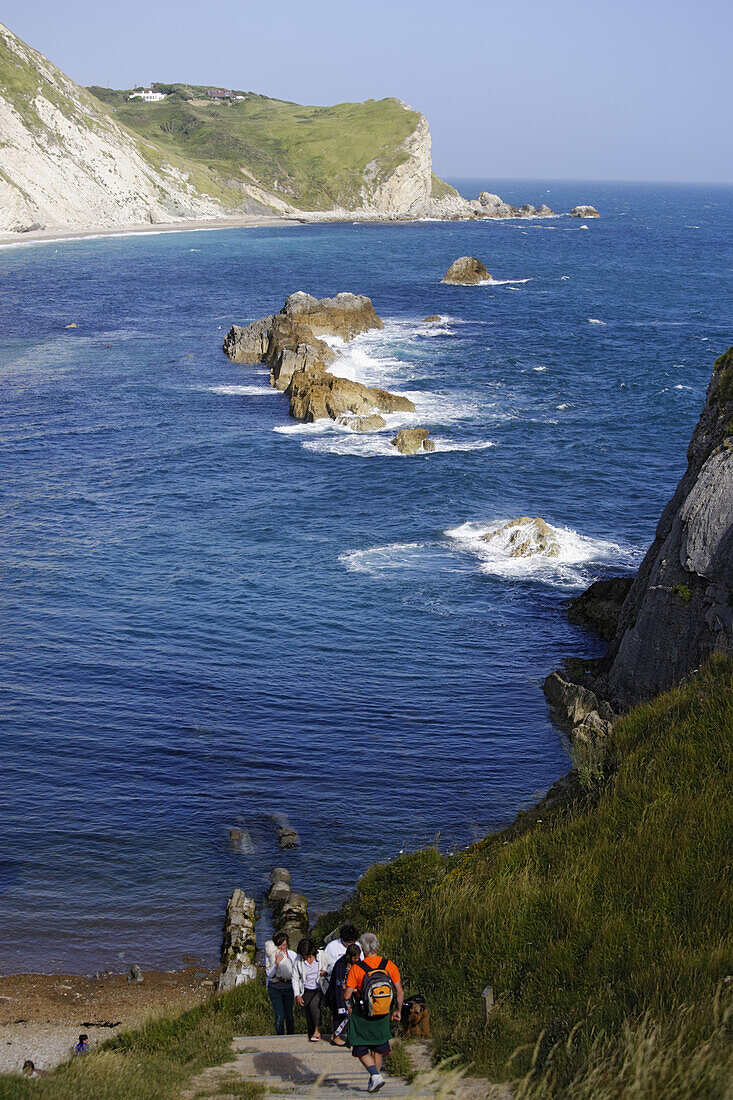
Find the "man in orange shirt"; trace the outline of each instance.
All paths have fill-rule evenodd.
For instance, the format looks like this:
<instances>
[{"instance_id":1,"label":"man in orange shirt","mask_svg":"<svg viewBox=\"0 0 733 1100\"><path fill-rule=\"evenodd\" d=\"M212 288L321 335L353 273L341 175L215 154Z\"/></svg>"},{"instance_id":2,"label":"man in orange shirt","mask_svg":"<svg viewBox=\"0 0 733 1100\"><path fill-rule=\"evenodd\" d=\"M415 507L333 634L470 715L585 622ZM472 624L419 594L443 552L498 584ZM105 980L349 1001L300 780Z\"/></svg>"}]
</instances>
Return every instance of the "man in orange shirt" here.
<instances>
[{"instance_id":1,"label":"man in orange shirt","mask_svg":"<svg viewBox=\"0 0 733 1100\"><path fill-rule=\"evenodd\" d=\"M360 1060L369 1073L368 1092L376 1092L385 1085L381 1072L383 1057L390 1052L390 1019L400 1021L404 996L400 972L394 963L380 956L377 936L365 933L359 941L364 954L363 962L355 961L348 974L344 990L344 998L351 1011L348 1033L348 1042L352 1049L352 1055Z\"/></svg>"}]
</instances>

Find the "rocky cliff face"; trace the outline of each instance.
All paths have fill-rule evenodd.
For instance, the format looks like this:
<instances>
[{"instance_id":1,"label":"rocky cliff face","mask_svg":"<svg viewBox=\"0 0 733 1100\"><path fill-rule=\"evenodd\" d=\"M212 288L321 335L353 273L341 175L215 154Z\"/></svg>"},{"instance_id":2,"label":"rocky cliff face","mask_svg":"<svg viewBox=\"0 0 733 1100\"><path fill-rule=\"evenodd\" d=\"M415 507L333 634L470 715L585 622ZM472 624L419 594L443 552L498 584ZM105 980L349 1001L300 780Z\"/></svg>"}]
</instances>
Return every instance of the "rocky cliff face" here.
<instances>
[{"instance_id":1,"label":"rocky cliff face","mask_svg":"<svg viewBox=\"0 0 733 1100\"><path fill-rule=\"evenodd\" d=\"M33 228L68 228L107 227L169 221L184 217L218 217L223 211L217 200L199 193L180 170L166 163L155 169L133 137L112 121L88 93L74 83L44 57L0 24L0 223L0 230L19 232Z\"/></svg>"},{"instance_id":2,"label":"rocky cliff face","mask_svg":"<svg viewBox=\"0 0 733 1100\"><path fill-rule=\"evenodd\" d=\"M688 450L688 467L657 526L656 536L621 608L617 630L595 684L616 709L625 709L679 683L714 652L733 653L733 346L716 361L704 408Z\"/></svg>"}]
</instances>

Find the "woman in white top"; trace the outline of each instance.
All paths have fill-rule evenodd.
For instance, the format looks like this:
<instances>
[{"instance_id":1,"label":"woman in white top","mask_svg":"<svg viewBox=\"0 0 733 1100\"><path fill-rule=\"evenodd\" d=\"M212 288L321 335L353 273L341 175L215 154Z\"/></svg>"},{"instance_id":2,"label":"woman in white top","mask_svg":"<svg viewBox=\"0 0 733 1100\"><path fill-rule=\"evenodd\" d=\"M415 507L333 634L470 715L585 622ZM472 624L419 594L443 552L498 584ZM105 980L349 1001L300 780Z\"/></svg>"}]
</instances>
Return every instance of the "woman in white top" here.
<instances>
[{"instance_id":1,"label":"woman in white top","mask_svg":"<svg viewBox=\"0 0 733 1100\"><path fill-rule=\"evenodd\" d=\"M268 994L274 1011L276 1034L283 1035L286 1027L288 1034L294 1034L294 996L292 982L293 969L297 956L289 947L288 937L284 932L275 933L272 941L266 945L266 970Z\"/></svg>"},{"instance_id":2,"label":"woman in white top","mask_svg":"<svg viewBox=\"0 0 733 1100\"><path fill-rule=\"evenodd\" d=\"M321 1040L320 1023L321 1007L327 982L323 952L318 950L314 942L308 938L303 938L298 944L298 956L293 966L292 985L295 1002L301 1007L305 1009L308 1037L312 1043Z\"/></svg>"}]
</instances>

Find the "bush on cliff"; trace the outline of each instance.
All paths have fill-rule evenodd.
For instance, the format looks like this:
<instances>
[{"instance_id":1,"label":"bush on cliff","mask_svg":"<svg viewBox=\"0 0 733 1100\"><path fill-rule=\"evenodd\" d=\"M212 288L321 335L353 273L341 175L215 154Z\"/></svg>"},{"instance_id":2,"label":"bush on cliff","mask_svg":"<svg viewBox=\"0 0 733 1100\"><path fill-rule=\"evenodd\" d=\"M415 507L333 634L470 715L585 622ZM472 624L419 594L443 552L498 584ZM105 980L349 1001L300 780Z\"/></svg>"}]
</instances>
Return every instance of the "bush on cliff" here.
<instances>
[{"instance_id":1,"label":"bush on cliff","mask_svg":"<svg viewBox=\"0 0 733 1100\"><path fill-rule=\"evenodd\" d=\"M567 800L525 816L504 834L488 838L455 857L421 851L368 871L344 911L381 934L383 947L403 968L407 993L421 992L430 1000L440 1056L456 1055L497 1079L524 1077L521 1096L633 1097L724 1096L733 1068L724 1036L731 1019L733 960L731 915L733 660L715 658L686 684L629 713L617 726L601 778L585 791L577 783ZM481 990L491 983L498 1001L487 1026L483 1022Z\"/></svg>"}]
</instances>

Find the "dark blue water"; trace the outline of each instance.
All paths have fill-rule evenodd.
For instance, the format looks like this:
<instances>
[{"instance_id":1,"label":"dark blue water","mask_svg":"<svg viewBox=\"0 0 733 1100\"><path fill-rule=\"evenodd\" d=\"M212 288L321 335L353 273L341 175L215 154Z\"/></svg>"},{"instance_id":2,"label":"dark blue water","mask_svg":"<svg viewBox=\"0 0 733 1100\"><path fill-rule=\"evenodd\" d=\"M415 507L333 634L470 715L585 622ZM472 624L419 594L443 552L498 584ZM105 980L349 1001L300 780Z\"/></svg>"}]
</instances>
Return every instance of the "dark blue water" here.
<instances>
[{"instance_id":1,"label":"dark blue water","mask_svg":"<svg viewBox=\"0 0 733 1100\"><path fill-rule=\"evenodd\" d=\"M561 734L548 719L540 681L566 654L598 652L596 641L565 621L566 598L594 578L633 569L681 472L714 357L727 346L732 198L731 188L492 183L469 184L562 210L584 200L601 208L602 220L309 227L132 236L0 249L2 412L2 797L0 801L0 968L5 971L179 964L185 952L215 958L225 898L236 885L261 895L269 869L284 860L315 909L338 902L369 863L436 837L443 846L459 845L504 822L568 768ZM228 325L272 312L296 288L322 295L348 289L369 294L388 326L351 344L343 369L413 396L439 448L431 457L400 458L389 445L392 431L377 437L297 426L259 368L230 365L219 349ZM517 515L542 516L558 530L560 557L517 563L476 536ZM473 289L440 286L447 264L465 252L483 258L497 283ZM302 834L302 849L285 857L276 848L274 815L286 815ZM236 826L247 832L252 849L235 853L227 837ZM437 327L421 323L427 313L444 317Z\"/></svg>"}]
</instances>

